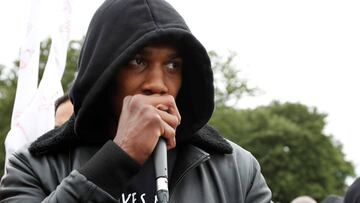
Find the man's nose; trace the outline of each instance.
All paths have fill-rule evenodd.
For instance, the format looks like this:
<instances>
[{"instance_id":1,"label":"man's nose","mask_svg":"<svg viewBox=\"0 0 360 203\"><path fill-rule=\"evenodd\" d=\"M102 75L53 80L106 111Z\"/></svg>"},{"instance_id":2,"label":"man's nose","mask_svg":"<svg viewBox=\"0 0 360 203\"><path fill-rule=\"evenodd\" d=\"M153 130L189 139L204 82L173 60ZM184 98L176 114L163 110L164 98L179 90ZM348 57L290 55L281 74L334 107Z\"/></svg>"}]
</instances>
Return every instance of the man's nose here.
<instances>
[{"instance_id":1,"label":"man's nose","mask_svg":"<svg viewBox=\"0 0 360 203\"><path fill-rule=\"evenodd\" d=\"M165 76L163 71L161 65L156 65L156 64L149 67L146 68L148 68L146 76L142 86L142 90L143 94L147 95L156 94L164 95L165 94L168 92L168 89L165 82Z\"/></svg>"}]
</instances>

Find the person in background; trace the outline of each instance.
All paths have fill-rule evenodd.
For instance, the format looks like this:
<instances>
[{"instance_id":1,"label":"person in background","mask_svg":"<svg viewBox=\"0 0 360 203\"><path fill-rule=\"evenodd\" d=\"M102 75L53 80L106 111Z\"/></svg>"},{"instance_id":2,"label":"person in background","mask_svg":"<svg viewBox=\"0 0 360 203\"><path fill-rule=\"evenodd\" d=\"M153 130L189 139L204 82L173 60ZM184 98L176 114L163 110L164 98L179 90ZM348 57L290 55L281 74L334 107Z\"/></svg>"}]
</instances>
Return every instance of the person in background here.
<instances>
[{"instance_id":1,"label":"person in background","mask_svg":"<svg viewBox=\"0 0 360 203\"><path fill-rule=\"evenodd\" d=\"M317 203L314 199L308 196L300 196L291 201L291 203Z\"/></svg>"},{"instance_id":2,"label":"person in background","mask_svg":"<svg viewBox=\"0 0 360 203\"><path fill-rule=\"evenodd\" d=\"M69 95L67 93L62 96L58 98L55 102L55 128L59 127L63 124L70 118L73 113L74 112L72 103L71 103Z\"/></svg>"},{"instance_id":3,"label":"person in background","mask_svg":"<svg viewBox=\"0 0 360 203\"><path fill-rule=\"evenodd\" d=\"M344 202L344 198L340 196L336 195L330 195L326 197L321 203L342 203Z\"/></svg>"},{"instance_id":4,"label":"person in background","mask_svg":"<svg viewBox=\"0 0 360 203\"><path fill-rule=\"evenodd\" d=\"M207 124L214 110L214 98L213 75L208 54L203 46L190 31L180 14L168 2L161 0L105 0L92 18L81 52L78 65L79 72L70 93L71 100L74 106L74 115L67 122L42 136L27 149L22 150L10 159L6 174L0 184L0 202L64 202L68 203L79 202L157 202L153 152L160 138L166 140L167 147L170 202L186 203L190 202L223 203L267 203L271 201L271 192L262 174L258 161L249 152L232 142L222 137L219 132Z\"/></svg>"}]
</instances>

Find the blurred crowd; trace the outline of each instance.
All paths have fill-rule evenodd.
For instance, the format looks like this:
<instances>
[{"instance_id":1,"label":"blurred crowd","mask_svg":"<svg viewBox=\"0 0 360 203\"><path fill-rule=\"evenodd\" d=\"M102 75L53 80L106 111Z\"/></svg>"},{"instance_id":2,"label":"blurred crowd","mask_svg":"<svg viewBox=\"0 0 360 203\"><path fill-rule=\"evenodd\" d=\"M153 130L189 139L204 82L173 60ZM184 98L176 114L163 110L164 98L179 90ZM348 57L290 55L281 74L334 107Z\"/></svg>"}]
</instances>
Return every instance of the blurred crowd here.
<instances>
[{"instance_id":1,"label":"blurred crowd","mask_svg":"<svg viewBox=\"0 0 360 203\"><path fill-rule=\"evenodd\" d=\"M360 178L357 178L348 189L344 197L336 195L331 195L327 196L324 200L321 201L321 203L360 203ZM312 197L308 196L300 196L291 201L291 203L317 203Z\"/></svg>"}]
</instances>

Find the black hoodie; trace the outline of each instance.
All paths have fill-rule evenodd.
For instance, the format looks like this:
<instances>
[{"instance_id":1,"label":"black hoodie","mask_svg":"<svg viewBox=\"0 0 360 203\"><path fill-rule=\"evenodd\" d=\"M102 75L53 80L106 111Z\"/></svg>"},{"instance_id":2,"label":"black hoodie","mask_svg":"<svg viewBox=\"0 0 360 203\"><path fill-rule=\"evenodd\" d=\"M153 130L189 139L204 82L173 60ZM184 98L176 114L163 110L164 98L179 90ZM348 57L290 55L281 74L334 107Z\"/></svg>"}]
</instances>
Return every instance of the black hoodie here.
<instances>
[{"instance_id":1,"label":"black hoodie","mask_svg":"<svg viewBox=\"0 0 360 203\"><path fill-rule=\"evenodd\" d=\"M181 16L167 2L159 0L133 0L129 1L117 0L107 0L96 12L90 24L81 53L78 66L79 72L70 94L76 116L75 129L77 136L81 137L85 136L87 141L94 142L108 140L104 133L106 122L113 122L106 119L112 110L109 103L111 94L111 82L121 67L149 41L161 39L171 40L178 45L184 56L183 83L176 102L183 120L177 131L177 143L181 143L207 123L213 111L214 101L213 77L209 58L206 51L199 41L193 36Z\"/></svg>"},{"instance_id":2,"label":"black hoodie","mask_svg":"<svg viewBox=\"0 0 360 203\"><path fill-rule=\"evenodd\" d=\"M214 107L214 98L213 75L209 58L205 49L202 45L192 34L183 19L171 5L162 0L106 0L95 13L91 21L81 52L78 64L79 72L70 93L71 100L74 106L75 116L62 127L48 133L32 144L30 151L34 154L43 154L57 150L67 142L89 143L104 143L115 136L107 134L108 123L112 121L111 96L114 77L122 66L128 62L144 45L154 40L171 40L182 53L184 60L183 68L182 85L176 100L182 119L181 125L177 129L176 133L177 145L190 141L203 148L223 153L231 153L231 147L222 137L213 135L209 138L206 134L197 133L202 127L204 131L214 131L209 128L203 128L211 117Z\"/></svg>"}]
</instances>

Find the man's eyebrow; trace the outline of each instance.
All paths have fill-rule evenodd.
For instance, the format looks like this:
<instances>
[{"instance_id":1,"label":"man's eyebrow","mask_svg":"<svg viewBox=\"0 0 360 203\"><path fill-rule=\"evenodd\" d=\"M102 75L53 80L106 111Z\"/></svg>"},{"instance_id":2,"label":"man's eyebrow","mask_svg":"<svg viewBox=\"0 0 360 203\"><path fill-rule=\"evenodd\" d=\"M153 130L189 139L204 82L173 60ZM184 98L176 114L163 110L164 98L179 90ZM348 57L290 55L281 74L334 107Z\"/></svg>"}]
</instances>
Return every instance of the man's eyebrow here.
<instances>
[{"instance_id":1,"label":"man's eyebrow","mask_svg":"<svg viewBox=\"0 0 360 203\"><path fill-rule=\"evenodd\" d=\"M146 56L151 56L155 53L149 49L151 48L146 48L146 47L144 48L138 52L135 56L139 55ZM175 58L182 58L182 56L179 51L175 51L171 52L169 55L168 53L168 58L174 59Z\"/></svg>"},{"instance_id":2,"label":"man's eyebrow","mask_svg":"<svg viewBox=\"0 0 360 203\"><path fill-rule=\"evenodd\" d=\"M180 53L178 52L174 52L176 53L171 53L168 57L168 58L173 59L178 59L176 58L182 59L182 57Z\"/></svg>"}]
</instances>

